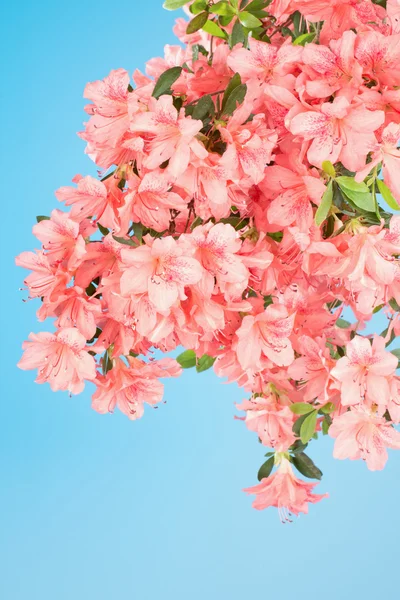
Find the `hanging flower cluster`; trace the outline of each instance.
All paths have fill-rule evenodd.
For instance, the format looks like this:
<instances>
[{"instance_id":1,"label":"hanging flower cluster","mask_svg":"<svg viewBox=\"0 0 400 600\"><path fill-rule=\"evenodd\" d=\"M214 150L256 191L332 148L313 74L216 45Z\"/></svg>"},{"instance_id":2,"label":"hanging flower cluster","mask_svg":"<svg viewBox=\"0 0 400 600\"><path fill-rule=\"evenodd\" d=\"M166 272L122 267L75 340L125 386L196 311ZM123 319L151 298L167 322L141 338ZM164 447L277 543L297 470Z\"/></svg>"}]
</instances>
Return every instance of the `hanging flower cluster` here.
<instances>
[{"instance_id":1,"label":"hanging flower cluster","mask_svg":"<svg viewBox=\"0 0 400 600\"><path fill-rule=\"evenodd\" d=\"M49 217L39 217L33 231L43 247L18 255L17 264L31 271L24 281L30 297L41 299L38 320L55 319L56 333L30 334L19 367L38 370L37 383L48 382L52 389L81 393L87 380L96 384L92 408L103 414L118 408L133 421L143 416L145 405L156 406L163 398L162 378L180 376L181 367L203 371L213 366L216 374L242 386L248 397L238 406L245 424L269 450L257 476L261 483L244 491L255 495L254 508L278 507L284 522L325 496L312 493L315 485L295 477L293 466L305 477L320 479L322 474L304 451L311 440L328 433L335 439L334 457L364 460L371 471L384 468L388 448L400 448L400 379L396 374L399 352L388 348L400 330L400 218L386 211L400 209L400 0L221 0L166 0L165 9L184 7L191 20L177 19L175 32L183 45L165 46L165 56L148 61L145 74L119 69L85 87L89 120L80 136L87 144L86 152L99 168L99 177L75 175L72 185L59 188L55 195L70 211L54 210ZM366 324L378 310L388 319L388 327L378 335L362 334ZM176 358L151 359L154 348L166 353L183 346L186 350ZM355 316L354 324L342 319L344 309Z\"/></svg>"}]
</instances>

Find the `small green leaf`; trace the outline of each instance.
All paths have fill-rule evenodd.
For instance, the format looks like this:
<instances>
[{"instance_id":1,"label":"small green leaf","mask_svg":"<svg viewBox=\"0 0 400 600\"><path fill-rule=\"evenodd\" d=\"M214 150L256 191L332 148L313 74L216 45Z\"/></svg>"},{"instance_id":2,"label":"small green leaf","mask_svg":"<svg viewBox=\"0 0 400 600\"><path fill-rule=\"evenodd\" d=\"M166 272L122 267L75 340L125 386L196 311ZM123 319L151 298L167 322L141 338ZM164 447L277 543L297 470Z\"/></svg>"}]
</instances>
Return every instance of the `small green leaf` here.
<instances>
[{"instance_id":1,"label":"small green leaf","mask_svg":"<svg viewBox=\"0 0 400 600\"><path fill-rule=\"evenodd\" d=\"M327 173L330 177L335 178L336 174L336 172L333 164L329 161L323 161L322 164L322 169L323 169L325 173Z\"/></svg>"},{"instance_id":2,"label":"small green leaf","mask_svg":"<svg viewBox=\"0 0 400 600\"><path fill-rule=\"evenodd\" d=\"M308 415L306 414L300 416L299 417L294 423L292 427L293 434L294 432L296 436L300 436L300 430L302 425L304 421Z\"/></svg>"},{"instance_id":3,"label":"small green leaf","mask_svg":"<svg viewBox=\"0 0 400 600\"><path fill-rule=\"evenodd\" d=\"M196 355L194 351L192 350L186 350L177 357L176 359L180 366L185 369L187 368L191 368L196 366Z\"/></svg>"},{"instance_id":4,"label":"small green leaf","mask_svg":"<svg viewBox=\"0 0 400 600\"><path fill-rule=\"evenodd\" d=\"M220 28L214 21L208 20L202 28L205 32L215 37L218 37L223 39L227 39L228 37L227 33Z\"/></svg>"},{"instance_id":5,"label":"small green leaf","mask_svg":"<svg viewBox=\"0 0 400 600\"><path fill-rule=\"evenodd\" d=\"M329 414L335 411L336 407L334 403L330 402L329 402L323 406L320 410L321 413L325 414Z\"/></svg>"},{"instance_id":6,"label":"small green leaf","mask_svg":"<svg viewBox=\"0 0 400 600\"><path fill-rule=\"evenodd\" d=\"M296 454L300 452L302 452L307 448L308 444L303 444L298 438L292 445L289 450L292 454Z\"/></svg>"},{"instance_id":7,"label":"small green leaf","mask_svg":"<svg viewBox=\"0 0 400 600\"><path fill-rule=\"evenodd\" d=\"M196 62L198 60L199 54L200 53L205 56L207 57L208 56L208 52L203 46L199 44L196 44L192 46L192 62Z\"/></svg>"},{"instance_id":8,"label":"small green leaf","mask_svg":"<svg viewBox=\"0 0 400 600\"><path fill-rule=\"evenodd\" d=\"M397 312L400 312L400 307L395 298L393 298L389 300L389 304L392 309Z\"/></svg>"},{"instance_id":9,"label":"small green leaf","mask_svg":"<svg viewBox=\"0 0 400 600\"><path fill-rule=\"evenodd\" d=\"M165 0L164 5L163 3L163 8L170 11L178 9L182 7L183 7L186 3L187 5L189 0Z\"/></svg>"},{"instance_id":10,"label":"small green leaf","mask_svg":"<svg viewBox=\"0 0 400 600\"><path fill-rule=\"evenodd\" d=\"M192 34L203 28L203 27L208 20L209 14L206 10L193 18L189 23L187 27L186 32L188 34Z\"/></svg>"},{"instance_id":11,"label":"small green leaf","mask_svg":"<svg viewBox=\"0 0 400 600\"><path fill-rule=\"evenodd\" d=\"M396 358L400 360L400 349L395 349L391 350L391 352Z\"/></svg>"},{"instance_id":12,"label":"small green leaf","mask_svg":"<svg viewBox=\"0 0 400 600\"><path fill-rule=\"evenodd\" d=\"M385 201L392 210L400 210L400 207L396 200L393 196L391 191L385 183L381 180L377 179L376 182L378 186L379 191Z\"/></svg>"},{"instance_id":13,"label":"small green leaf","mask_svg":"<svg viewBox=\"0 0 400 600\"><path fill-rule=\"evenodd\" d=\"M320 226L327 217L331 208L332 204L333 196L333 185L331 180L327 187L325 192L322 197L320 205L319 205L315 215L315 222L317 226Z\"/></svg>"},{"instance_id":14,"label":"small green leaf","mask_svg":"<svg viewBox=\"0 0 400 600\"><path fill-rule=\"evenodd\" d=\"M173 67L164 72L158 79L153 92L152 96L158 99L162 95L169 92L173 83L180 77L182 71L182 67Z\"/></svg>"},{"instance_id":15,"label":"small green leaf","mask_svg":"<svg viewBox=\"0 0 400 600\"><path fill-rule=\"evenodd\" d=\"M37 223L39 223L44 220L50 220L50 217L41 215L37 216L36 215L36 219Z\"/></svg>"},{"instance_id":16,"label":"small green leaf","mask_svg":"<svg viewBox=\"0 0 400 600\"><path fill-rule=\"evenodd\" d=\"M233 16L235 15L235 11L233 7L225 1L221 0L215 4L210 6L210 11L214 14L216 14L222 16Z\"/></svg>"},{"instance_id":17,"label":"small green leaf","mask_svg":"<svg viewBox=\"0 0 400 600\"><path fill-rule=\"evenodd\" d=\"M239 73L235 73L231 79L230 80L225 90L223 97L222 103L222 107L223 109L225 105L229 96L235 88L242 84L241 79Z\"/></svg>"},{"instance_id":18,"label":"small green leaf","mask_svg":"<svg viewBox=\"0 0 400 600\"><path fill-rule=\"evenodd\" d=\"M109 233L109 229L104 227L103 227L98 221L97 226L99 230L102 234L103 236L107 236Z\"/></svg>"},{"instance_id":19,"label":"small green leaf","mask_svg":"<svg viewBox=\"0 0 400 600\"><path fill-rule=\"evenodd\" d=\"M327 435L329 430L329 428L332 422L332 420L329 415L326 415L322 422L321 427L323 435Z\"/></svg>"},{"instance_id":20,"label":"small green leaf","mask_svg":"<svg viewBox=\"0 0 400 600\"><path fill-rule=\"evenodd\" d=\"M221 112L222 116L227 115L232 115L237 108L242 104L245 98L247 91L247 84L241 84L234 89L229 96Z\"/></svg>"},{"instance_id":21,"label":"small green leaf","mask_svg":"<svg viewBox=\"0 0 400 600\"><path fill-rule=\"evenodd\" d=\"M216 358L217 357L212 357L206 354L205 354L197 360L196 369L197 372L200 373L205 371L211 368L215 362Z\"/></svg>"},{"instance_id":22,"label":"small green leaf","mask_svg":"<svg viewBox=\"0 0 400 600\"><path fill-rule=\"evenodd\" d=\"M253 29L258 27L262 25L262 21L250 13L246 11L243 11L239 13L238 17L242 25L248 29Z\"/></svg>"},{"instance_id":23,"label":"small green leaf","mask_svg":"<svg viewBox=\"0 0 400 600\"><path fill-rule=\"evenodd\" d=\"M245 40L245 34L244 29L239 20L237 20L234 25L229 40L230 38L230 48L233 48L237 43L243 44Z\"/></svg>"},{"instance_id":24,"label":"small green leaf","mask_svg":"<svg viewBox=\"0 0 400 600\"><path fill-rule=\"evenodd\" d=\"M125 245L131 246L133 247L137 247L137 245L133 240L129 238L125 238L119 237L113 235L113 239L119 243Z\"/></svg>"},{"instance_id":25,"label":"small green leaf","mask_svg":"<svg viewBox=\"0 0 400 600\"><path fill-rule=\"evenodd\" d=\"M297 402L299 403L295 403L290 406L290 410L295 414L300 415L304 415L309 413L315 410L315 407L307 403Z\"/></svg>"},{"instance_id":26,"label":"small green leaf","mask_svg":"<svg viewBox=\"0 0 400 600\"><path fill-rule=\"evenodd\" d=\"M189 9L191 13L196 15L197 14L206 10L208 5L208 4L207 0L195 0L191 5Z\"/></svg>"},{"instance_id":27,"label":"small green leaf","mask_svg":"<svg viewBox=\"0 0 400 600\"><path fill-rule=\"evenodd\" d=\"M194 110L192 114L192 118L196 120L202 120L208 116L213 116L215 110L214 103L210 95L206 95L201 97L195 106Z\"/></svg>"},{"instance_id":28,"label":"small green leaf","mask_svg":"<svg viewBox=\"0 0 400 600\"><path fill-rule=\"evenodd\" d=\"M311 439L314 434L316 426L317 420L317 416L318 412L315 410L308 414L304 420L301 426L300 431L300 438L303 443L307 443Z\"/></svg>"},{"instance_id":29,"label":"small green leaf","mask_svg":"<svg viewBox=\"0 0 400 600\"><path fill-rule=\"evenodd\" d=\"M367 185L363 182L356 182L354 178L347 176L341 176L336 178L336 181L343 193L358 207L366 211L375 212L375 204L374 199Z\"/></svg>"},{"instance_id":30,"label":"small green leaf","mask_svg":"<svg viewBox=\"0 0 400 600\"><path fill-rule=\"evenodd\" d=\"M298 471L304 476L308 478L321 480L323 474L319 468L315 465L311 458L309 458L306 454L302 452L297 454L292 457L292 462Z\"/></svg>"},{"instance_id":31,"label":"small green leaf","mask_svg":"<svg viewBox=\"0 0 400 600\"><path fill-rule=\"evenodd\" d=\"M275 459L273 455L272 457L267 460L260 468L258 472L258 480L260 481L265 478L269 477L273 469Z\"/></svg>"},{"instance_id":32,"label":"small green leaf","mask_svg":"<svg viewBox=\"0 0 400 600\"><path fill-rule=\"evenodd\" d=\"M293 42L293 45L305 46L305 44L310 43L313 41L316 35L315 33L304 33L296 38Z\"/></svg>"},{"instance_id":33,"label":"small green leaf","mask_svg":"<svg viewBox=\"0 0 400 600\"><path fill-rule=\"evenodd\" d=\"M248 4L246 4L246 10L249 12L254 13L255 11L259 11L265 8L270 4L270 0L254 0Z\"/></svg>"},{"instance_id":34,"label":"small green leaf","mask_svg":"<svg viewBox=\"0 0 400 600\"><path fill-rule=\"evenodd\" d=\"M340 328L345 329L351 326L351 323L345 319L339 318L338 320L337 318L336 325Z\"/></svg>"},{"instance_id":35,"label":"small green leaf","mask_svg":"<svg viewBox=\"0 0 400 600\"><path fill-rule=\"evenodd\" d=\"M144 230L144 227L142 223L132 223L131 228L132 232L133 230L134 235L138 240L141 245L142 242L143 234Z\"/></svg>"}]
</instances>

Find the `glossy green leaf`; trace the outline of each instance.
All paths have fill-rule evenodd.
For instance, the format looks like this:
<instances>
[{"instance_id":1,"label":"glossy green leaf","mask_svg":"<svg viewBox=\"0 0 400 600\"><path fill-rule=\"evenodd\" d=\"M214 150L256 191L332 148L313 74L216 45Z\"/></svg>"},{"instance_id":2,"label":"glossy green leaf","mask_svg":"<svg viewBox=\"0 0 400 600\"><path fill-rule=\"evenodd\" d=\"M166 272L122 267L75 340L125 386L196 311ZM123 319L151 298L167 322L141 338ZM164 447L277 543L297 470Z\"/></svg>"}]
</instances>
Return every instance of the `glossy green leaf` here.
<instances>
[{"instance_id":1,"label":"glossy green leaf","mask_svg":"<svg viewBox=\"0 0 400 600\"><path fill-rule=\"evenodd\" d=\"M206 354L197 360L196 369L196 371L199 373L203 372L211 368L215 362L216 358L217 357L212 357Z\"/></svg>"},{"instance_id":2,"label":"glossy green leaf","mask_svg":"<svg viewBox=\"0 0 400 600\"><path fill-rule=\"evenodd\" d=\"M196 0L191 4L189 9L191 13L195 15L206 10L208 6L208 4L207 0Z\"/></svg>"},{"instance_id":3,"label":"glossy green leaf","mask_svg":"<svg viewBox=\"0 0 400 600\"><path fill-rule=\"evenodd\" d=\"M196 366L196 355L194 351L192 350L186 350L177 357L176 359L180 366L185 369L187 368L191 368Z\"/></svg>"},{"instance_id":4,"label":"glossy green leaf","mask_svg":"<svg viewBox=\"0 0 400 600\"><path fill-rule=\"evenodd\" d=\"M326 219L330 211L332 205L333 195L333 185L331 180L327 187L325 192L322 197L320 205L319 205L315 215L315 222L317 226L320 226Z\"/></svg>"},{"instance_id":5,"label":"glossy green leaf","mask_svg":"<svg viewBox=\"0 0 400 600\"><path fill-rule=\"evenodd\" d=\"M270 2L270 0L253 0L252 2L248 3L245 7L247 12L249 12L254 13L254 12L262 10L267 7Z\"/></svg>"},{"instance_id":6,"label":"glossy green leaf","mask_svg":"<svg viewBox=\"0 0 400 600\"><path fill-rule=\"evenodd\" d=\"M247 92L247 84L241 84L234 89L229 96L222 110L222 115L232 115L234 112L243 102Z\"/></svg>"},{"instance_id":7,"label":"glossy green leaf","mask_svg":"<svg viewBox=\"0 0 400 600\"><path fill-rule=\"evenodd\" d=\"M326 415L321 424L321 427L323 435L327 435L332 421L328 414Z\"/></svg>"},{"instance_id":8,"label":"glossy green leaf","mask_svg":"<svg viewBox=\"0 0 400 600\"><path fill-rule=\"evenodd\" d=\"M336 325L339 327L345 329L351 326L351 323L345 319L339 318L338 320L337 318Z\"/></svg>"},{"instance_id":9,"label":"glossy green leaf","mask_svg":"<svg viewBox=\"0 0 400 600\"><path fill-rule=\"evenodd\" d=\"M385 201L392 210L400 210L400 207L396 200L393 196L391 191L385 183L381 180L377 179L376 182L380 193Z\"/></svg>"},{"instance_id":10,"label":"glossy green leaf","mask_svg":"<svg viewBox=\"0 0 400 600\"><path fill-rule=\"evenodd\" d=\"M206 10L193 18L189 23L187 27L186 32L188 34L192 34L203 28L203 27L208 20L209 14Z\"/></svg>"},{"instance_id":11,"label":"glossy green leaf","mask_svg":"<svg viewBox=\"0 0 400 600\"><path fill-rule=\"evenodd\" d=\"M221 0L221 1L216 3L216 4L210 6L210 11L214 14L216 14L222 16L233 16L235 15L235 11L233 7L225 1Z\"/></svg>"},{"instance_id":12,"label":"glossy green leaf","mask_svg":"<svg viewBox=\"0 0 400 600\"><path fill-rule=\"evenodd\" d=\"M336 181L343 193L358 207L366 211L373 212L375 211L375 204L374 199L367 185L363 182L356 182L354 178L346 176L341 176L336 178Z\"/></svg>"},{"instance_id":13,"label":"glossy green leaf","mask_svg":"<svg viewBox=\"0 0 400 600\"><path fill-rule=\"evenodd\" d=\"M301 415L307 414L315 410L315 407L307 403L297 402L299 403L295 403L290 406L290 409L294 414Z\"/></svg>"},{"instance_id":14,"label":"glossy green leaf","mask_svg":"<svg viewBox=\"0 0 400 600\"><path fill-rule=\"evenodd\" d=\"M239 74L240 73L235 73L231 79L230 80L225 90L223 97L222 104L222 108L224 108L228 98L234 89L240 85L241 85L241 78Z\"/></svg>"},{"instance_id":15,"label":"glossy green leaf","mask_svg":"<svg viewBox=\"0 0 400 600\"><path fill-rule=\"evenodd\" d=\"M97 226L99 230L102 234L103 236L107 236L109 233L109 229L105 227L104 227L99 223L97 223Z\"/></svg>"},{"instance_id":16,"label":"glossy green leaf","mask_svg":"<svg viewBox=\"0 0 400 600\"><path fill-rule=\"evenodd\" d=\"M195 107L192 114L192 118L198 120L202 120L208 116L213 116L215 109L214 103L210 95L206 95L200 98Z\"/></svg>"},{"instance_id":17,"label":"glossy green leaf","mask_svg":"<svg viewBox=\"0 0 400 600\"><path fill-rule=\"evenodd\" d=\"M178 67L173 67L164 72L158 79L152 94L153 97L158 98L164 94L169 92L173 83L178 80L180 76L182 71L182 67L176 66Z\"/></svg>"},{"instance_id":18,"label":"glossy green leaf","mask_svg":"<svg viewBox=\"0 0 400 600\"><path fill-rule=\"evenodd\" d=\"M165 0L164 5L163 3L163 8L170 11L178 9L189 3L189 0Z\"/></svg>"},{"instance_id":19,"label":"glossy green leaf","mask_svg":"<svg viewBox=\"0 0 400 600\"><path fill-rule=\"evenodd\" d=\"M113 235L113 239L119 243L125 245L135 247L137 247L137 243L131 239L130 238L126 238L118 237Z\"/></svg>"},{"instance_id":20,"label":"glossy green leaf","mask_svg":"<svg viewBox=\"0 0 400 600\"><path fill-rule=\"evenodd\" d=\"M227 39L228 37L227 33L220 28L214 21L208 20L202 28L205 32L215 37L218 37L223 39Z\"/></svg>"},{"instance_id":21,"label":"glossy green leaf","mask_svg":"<svg viewBox=\"0 0 400 600\"><path fill-rule=\"evenodd\" d=\"M229 39L230 43L230 47L233 48L237 43L243 44L245 40L245 34L244 29L242 25L239 20L237 20L234 25Z\"/></svg>"},{"instance_id":22,"label":"glossy green leaf","mask_svg":"<svg viewBox=\"0 0 400 600\"><path fill-rule=\"evenodd\" d=\"M300 431L300 438L303 443L307 443L311 439L314 434L316 426L317 420L317 413L316 409L314 411L308 414L304 420L301 426Z\"/></svg>"},{"instance_id":23,"label":"glossy green leaf","mask_svg":"<svg viewBox=\"0 0 400 600\"><path fill-rule=\"evenodd\" d=\"M264 463L263 464L260 468L257 476L259 481L260 481L265 478L269 477L273 469L275 460L274 456L272 456Z\"/></svg>"},{"instance_id":24,"label":"glossy green leaf","mask_svg":"<svg viewBox=\"0 0 400 600\"><path fill-rule=\"evenodd\" d=\"M307 454L300 452L302 453L298 453L292 457L292 462L298 471L304 476L308 478L313 479L321 480L323 474L319 468L315 465L311 458L309 458Z\"/></svg>"},{"instance_id":25,"label":"glossy green leaf","mask_svg":"<svg viewBox=\"0 0 400 600\"><path fill-rule=\"evenodd\" d=\"M239 13L238 17L242 25L248 29L253 29L258 27L262 25L262 22L256 17L250 13L246 11L243 11Z\"/></svg>"},{"instance_id":26,"label":"glossy green leaf","mask_svg":"<svg viewBox=\"0 0 400 600\"><path fill-rule=\"evenodd\" d=\"M195 62L197 61L200 53L205 56L208 56L208 52L203 46L199 44L196 44L192 46L192 61Z\"/></svg>"},{"instance_id":27,"label":"glossy green leaf","mask_svg":"<svg viewBox=\"0 0 400 600\"><path fill-rule=\"evenodd\" d=\"M311 43L314 39L316 35L315 33L304 33L296 38L293 42L293 45L305 46L307 43Z\"/></svg>"},{"instance_id":28,"label":"glossy green leaf","mask_svg":"<svg viewBox=\"0 0 400 600\"><path fill-rule=\"evenodd\" d=\"M39 222L46 220L50 220L50 217L49 216L39 215L35 217L37 218L36 219L37 223L41 223Z\"/></svg>"},{"instance_id":29,"label":"glossy green leaf","mask_svg":"<svg viewBox=\"0 0 400 600\"><path fill-rule=\"evenodd\" d=\"M395 298L393 298L389 300L389 304L394 311L399 312L400 312L400 307Z\"/></svg>"},{"instance_id":30,"label":"glossy green leaf","mask_svg":"<svg viewBox=\"0 0 400 600\"><path fill-rule=\"evenodd\" d=\"M333 412L336 408L335 404L331 402L329 402L323 406L320 410L321 413L325 414L329 414Z\"/></svg>"},{"instance_id":31,"label":"glossy green leaf","mask_svg":"<svg viewBox=\"0 0 400 600\"><path fill-rule=\"evenodd\" d=\"M322 168L326 174L327 173L330 177L334 178L336 175L336 173L334 165L329 161L323 161L322 164Z\"/></svg>"}]
</instances>

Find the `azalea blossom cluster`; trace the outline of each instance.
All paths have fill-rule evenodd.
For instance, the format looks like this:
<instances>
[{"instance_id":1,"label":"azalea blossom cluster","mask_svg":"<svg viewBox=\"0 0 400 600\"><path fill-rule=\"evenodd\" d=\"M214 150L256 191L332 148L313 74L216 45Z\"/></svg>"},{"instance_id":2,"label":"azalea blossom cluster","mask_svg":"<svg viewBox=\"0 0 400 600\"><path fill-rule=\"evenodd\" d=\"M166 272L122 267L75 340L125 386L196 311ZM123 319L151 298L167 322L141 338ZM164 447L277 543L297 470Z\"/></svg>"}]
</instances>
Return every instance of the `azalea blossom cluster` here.
<instances>
[{"instance_id":1,"label":"azalea blossom cluster","mask_svg":"<svg viewBox=\"0 0 400 600\"><path fill-rule=\"evenodd\" d=\"M55 319L56 332L31 333L19 365L22 369L38 369L37 383L48 382L52 389L81 393L87 380L95 385L92 408L103 414L118 408L132 421L143 416L145 405L156 406L163 398L162 378L179 376L182 368L208 369L245 389L246 399L238 407L245 425L269 451L258 475L260 483L244 491L255 495L254 508L278 507L284 522L325 496L312 493L316 483L301 480L294 472L319 480L322 474L305 451L310 441L328 433L334 440L335 458L363 459L371 471L384 468L388 448L400 448L400 379L397 373L399 354L391 345L400 331L400 217L387 211L400 209L400 1L342 0L240 0L208 1L165 0L166 9L184 7L189 20L179 17L174 30L182 44L165 47L164 57L149 60L145 74L118 69L85 87L87 122L80 135L99 170L98 177L76 175L70 184L55 191L61 205L47 217L39 217L33 231L42 248L18 255L17 264L31 271L24 283L30 297L41 300L38 320ZM373 336L365 334L366 324L378 310L387 320L387 329ZM166 353L182 347L186 350L176 358L153 359L154 349ZM354 316L353 324L343 318L343 311Z\"/></svg>"}]
</instances>

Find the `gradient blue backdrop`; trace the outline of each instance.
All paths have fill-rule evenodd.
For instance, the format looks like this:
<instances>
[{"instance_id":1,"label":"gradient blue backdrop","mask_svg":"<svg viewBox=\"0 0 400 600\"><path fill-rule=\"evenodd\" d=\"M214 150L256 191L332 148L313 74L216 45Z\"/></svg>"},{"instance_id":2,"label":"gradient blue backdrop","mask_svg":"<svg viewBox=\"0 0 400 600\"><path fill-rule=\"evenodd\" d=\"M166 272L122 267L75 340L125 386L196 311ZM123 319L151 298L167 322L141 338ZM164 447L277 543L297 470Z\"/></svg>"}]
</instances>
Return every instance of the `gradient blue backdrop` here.
<instances>
[{"instance_id":1,"label":"gradient blue backdrop","mask_svg":"<svg viewBox=\"0 0 400 600\"><path fill-rule=\"evenodd\" d=\"M143 68L146 59L162 53L164 43L175 43L171 29L176 14L162 11L161 0L38 2L21 1L2 8L1 43L3 69L1 106L2 156L1 258L2 304L1 370L2 410L0 442L0 599L5 600L237 600L256 598L282 600L307 597L394 600L399 597L395 582L398 558L400 454L391 453L385 472L369 473L363 463L333 461L331 439L324 439L311 453L325 475L319 491L330 493L330 498L311 508L310 514L289 525L281 525L275 510L255 512L240 488L254 483L264 450L241 422L233 421L234 402L242 400L241 390L221 384L211 371L198 376L190 372L166 385L165 403L134 424L121 415L100 416L90 409L90 389L73 399L33 383L35 373L16 370L21 343L28 333L44 327L35 321L36 303L23 304L24 293L19 291L24 272L14 267L13 256L36 245L30 231L36 214L48 214L56 204L53 191L79 173L96 173L84 151L84 143L75 136L84 118L82 92L87 81L104 77L112 68Z\"/></svg>"}]
</instances>

